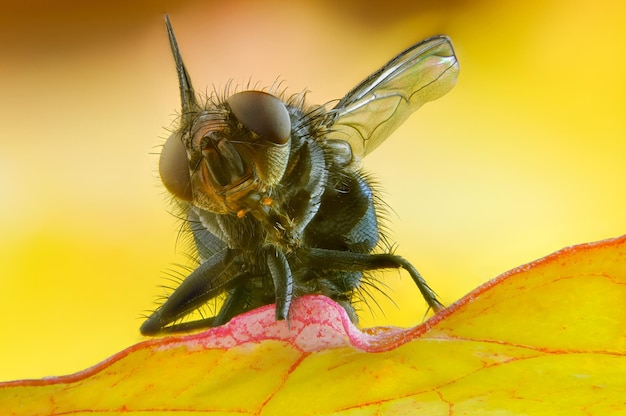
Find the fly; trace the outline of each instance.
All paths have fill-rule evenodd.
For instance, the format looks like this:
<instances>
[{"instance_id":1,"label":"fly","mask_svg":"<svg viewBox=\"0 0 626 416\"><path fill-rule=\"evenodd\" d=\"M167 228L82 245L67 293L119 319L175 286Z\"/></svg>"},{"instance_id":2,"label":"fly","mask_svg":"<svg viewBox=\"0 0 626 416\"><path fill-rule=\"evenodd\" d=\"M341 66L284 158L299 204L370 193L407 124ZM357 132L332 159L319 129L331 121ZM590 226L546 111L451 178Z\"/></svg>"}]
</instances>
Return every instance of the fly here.
<instances>
[{"instance_id":1,"label":"fly","mask_svg":"<svg viewBox=\"0 0 626 416\"><path fill-rule=\"evenodd\" d=\"M353 304L360 283L368 271L401 267L408 272L430 308L438 312L443 306L414 266L402 257L379 249L381 238L375 198L366 175L360 169L360 159L374 150L421 105L447 93L455 84L459 67L451 42L447 36L430 37L405 50L349 92L331 108L306 105L304 93L286 97L264 91L248 90L221 97L214 94L202 102L198 100L183 61L169 19L166 15L166 27L178 74L182 109L178 127L165 143L159 161L160 176L166 188L178 202L192 234L199 259L199 266L186 277L161 306L148 317L140 328L143 335L191 330L222 325L235 316L264 305L275 303L276 320L288 319L292 299L308 294L321 294L329 297L341 305L355 323L357 318ZM223 297L223 304L215 315L185 322L184 318L217 297Z\"/></svg>"}]
</instances>

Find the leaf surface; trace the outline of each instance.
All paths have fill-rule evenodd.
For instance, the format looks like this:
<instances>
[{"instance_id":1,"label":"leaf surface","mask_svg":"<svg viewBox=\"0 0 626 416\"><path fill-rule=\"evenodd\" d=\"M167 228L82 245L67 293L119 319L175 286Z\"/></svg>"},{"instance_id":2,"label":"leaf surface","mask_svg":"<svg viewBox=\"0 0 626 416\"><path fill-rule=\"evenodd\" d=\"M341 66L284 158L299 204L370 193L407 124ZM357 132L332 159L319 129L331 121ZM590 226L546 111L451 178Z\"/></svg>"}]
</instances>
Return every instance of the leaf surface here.
<instances>
[{"instance_id":1,"label":"leaf surface","mask_svg":"<svg viewBox=\"0 0 626 416\"><path fill-rule=\"evenodd\" d=\"M341 307L324 297L310 296L296 300L289 323L275 321L273 305L239 316L225 326L192 335L154 339L139 343L84 371L72 375L35 380L22 380L0 384L0 413L12 415L114 414L196 415L200 413L223 415L339 414L344 415L417 414L440 415L485 414L547 414L596 415L619 414L626 405L626 236L615 239L570 247L502 275L480 287L423 324L410 329L380 327L361 331L352 325Z\"/></svg>"}]
</instances>

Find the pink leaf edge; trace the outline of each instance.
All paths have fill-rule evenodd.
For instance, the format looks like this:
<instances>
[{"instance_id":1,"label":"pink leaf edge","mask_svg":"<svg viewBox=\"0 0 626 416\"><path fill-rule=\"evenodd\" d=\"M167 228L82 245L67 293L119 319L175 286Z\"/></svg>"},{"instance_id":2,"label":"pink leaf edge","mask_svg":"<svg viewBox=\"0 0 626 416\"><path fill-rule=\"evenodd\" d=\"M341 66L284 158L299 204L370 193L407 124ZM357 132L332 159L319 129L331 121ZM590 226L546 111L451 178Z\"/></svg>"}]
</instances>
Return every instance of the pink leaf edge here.
<instances>
[{"instance_id":1,"label":"pink leaf edge","mask_svg":"<svg viewBox=\"0 0 626 416\"><path fill-rule=\"evenodd\" d=\"M256 343L268 340L278 340L287 342L302 352L313 352L322 350L349 346L370 352L379 351L385 347L391 339L402 338L407 329L393 327L382 327L360 330L351 322L345 310L331 299L320 295L309 295L295 299L290 310L289 320L275 321L275 305L267 305L234 318L226 325L195 334L177 338L178 342L194 343L205 348L213 348L226 349L246 343ZM419 326L424 331L431 326L425 323ZM416 330L412 327L411 332Z\"/></svg>"}]
</instances>

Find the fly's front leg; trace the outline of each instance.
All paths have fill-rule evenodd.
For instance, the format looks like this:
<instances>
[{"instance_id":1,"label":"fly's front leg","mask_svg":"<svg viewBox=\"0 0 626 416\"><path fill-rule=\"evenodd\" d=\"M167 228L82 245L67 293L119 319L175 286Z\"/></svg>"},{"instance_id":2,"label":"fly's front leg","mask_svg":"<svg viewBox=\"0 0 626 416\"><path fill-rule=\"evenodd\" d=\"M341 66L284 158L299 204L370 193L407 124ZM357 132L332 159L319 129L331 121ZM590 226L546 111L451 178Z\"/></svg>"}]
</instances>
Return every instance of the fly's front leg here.
<instances>
[{"instance_id":1,"label":"fly's front leg","mask_svg":"<svg viewBox=\"0 0 626 416\"><path fill-rule=\"evenodd\" d=\"M445 308L439 301L435 293L428 285L424 279L414 266L402 257L391 254L372 254L314 248L301 249L305 255L302 257L309 263L309 267L314 268L322 268L327 270L348 271L361 271L395 268L403 268L409 273L430 308L437 312Z\"/></svg>"},{"instance_id":2,"label":"fly's front leg","mask_svg":"<svg viewBox=\"0 0 626 416\"><path fill-rule=\"evenodd\" d=\"M215 319L211 318L180 324L169 325L199 308L205 303L239 282L249 277L249 273L240 271L236 263L234 253L227 248L214 255L192 272L176 289L168 298L142 325L140 330L143 335L153 335L164 332L176 332L205 327L215 326Z\"/></svg>"},{"instance_id":3,"label":"fly's front leg","mask_svg":"<svg viewBox=\"0 0 626 416\"><path fill-rule=\"evenodd\" d=\"M229 321L235 316L247 311L245 304L243 293L244 289L241 285L229 291L220 309L219 313L215 316L192 321L179 323L163 327L157 331L161 334L187 332L201 329L217 327L224 324ZM248 278L243 276L243 279Z\"/></svg>"},{"instance_id":4,"label":"fly's front leg","mask_svg":"<svg viewBox=\"0 0 626 416\"><path fill-rule=\"evenodd\" d=\"M283 320L287 318L293 294L293 276L288 262L283 252L275 246L270 246L265 249L266 258L266 262L274 284L276 305L276 320Z\"/></svg>"}]
</instances>

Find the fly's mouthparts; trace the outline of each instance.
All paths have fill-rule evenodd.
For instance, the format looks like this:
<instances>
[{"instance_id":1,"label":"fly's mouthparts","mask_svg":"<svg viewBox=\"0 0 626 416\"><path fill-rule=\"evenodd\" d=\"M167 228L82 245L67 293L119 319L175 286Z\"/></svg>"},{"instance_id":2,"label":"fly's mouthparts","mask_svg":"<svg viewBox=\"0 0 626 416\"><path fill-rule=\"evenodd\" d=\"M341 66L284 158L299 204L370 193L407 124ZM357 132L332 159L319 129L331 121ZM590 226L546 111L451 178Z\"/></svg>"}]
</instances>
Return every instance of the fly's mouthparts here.
<instances>
[{"instance_id":1,"label":"fly's mouthparts","mask_svg":"<svg viewBox=\"0 0 626 416\"><path fill-rule=\"evenodd\" d=\"M221 188L227 186L232 182L232 178L227 169L225 170L224 161L216 151L212 149L203 151L204 161L202 165L203 174L203 178L205 178L205 184L209 186L217 185Z\"/></svg>"},{"instance_id":2,"label":"fly's mouthparts","mask_svg":"<svg viewBox=\"0 0 626 416\"><path fill-rule=\"evenodd\" d=\"M246 165L238 152L231 144L227 143L225 139L221 139L212 146L205 148L202 152L205 163L202 164L206 169L206 176L209 180L208 185L216 185L220 188L228 187L240 182L246 174Z\"/></svg>"}]
</instances>

